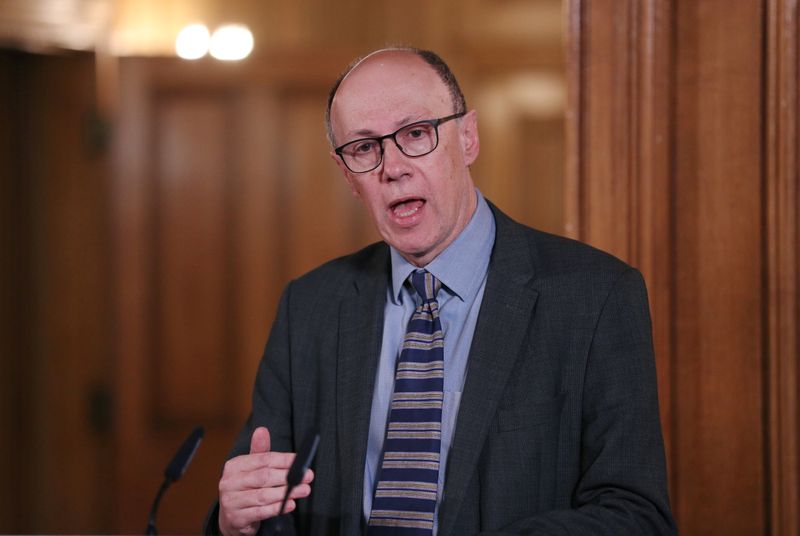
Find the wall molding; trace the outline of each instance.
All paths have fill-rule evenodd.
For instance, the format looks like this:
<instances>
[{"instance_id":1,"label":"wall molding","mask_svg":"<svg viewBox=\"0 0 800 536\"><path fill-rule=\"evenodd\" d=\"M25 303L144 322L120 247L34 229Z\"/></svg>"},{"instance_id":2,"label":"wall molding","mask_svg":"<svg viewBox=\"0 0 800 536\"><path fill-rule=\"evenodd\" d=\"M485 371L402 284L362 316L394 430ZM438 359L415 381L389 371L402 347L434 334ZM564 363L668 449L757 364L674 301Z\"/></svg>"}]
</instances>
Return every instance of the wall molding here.
<instances>
[{"instance_id":1,"label":"wall molding","mask_svg":"<svg viewBox=\"0 0 800 536\"><path fill-rule=\"evenodd\" d=\"M767 271L766 332L768 430L769 497L767 503L771 534L798 534L800 530L798 516L800 467L798 463L800 429L798 425L798 368L800 321L798 300L800 264L798 257L798 215L800 204L798 186L799 174L800 132L800 44L798 37L800 26L797 0L768 0L766 13L767 91L765 134L766 190L766 267Z\"/></svg>"},{"instance_id":2,"label":"wall molding","mask_svg":"<svg viewBox=\"0 0 800 536\"><path fill-rule=\"evenodd\" d=\"M612 253L640 269L647 283L653 320L653 334L657 360L662 422L668 459L672 459L673 417L671 329L674 245L672 241L671 142L673 66L671 62L672 0L639 0L607 1L570 0L567 4L567 56L568 96L566 134L566 165L564 192L565 229L568 236L587 242Z\"/></svg>"}]
</instances>

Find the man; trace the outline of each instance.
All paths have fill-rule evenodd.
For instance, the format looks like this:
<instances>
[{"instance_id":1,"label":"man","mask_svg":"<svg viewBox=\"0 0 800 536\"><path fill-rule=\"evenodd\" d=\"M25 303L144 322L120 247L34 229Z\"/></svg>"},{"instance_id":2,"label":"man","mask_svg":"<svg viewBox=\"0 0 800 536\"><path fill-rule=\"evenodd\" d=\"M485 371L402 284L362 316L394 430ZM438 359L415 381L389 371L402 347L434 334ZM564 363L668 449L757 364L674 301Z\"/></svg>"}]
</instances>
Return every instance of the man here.
<instances>
[{"instance_id":1,"label":"man","mask_svg":"<svg viewBox=\"0 0 800 536\"><path fill-rule=\"evenodd\" d=\"M468 111L452 72L434 53L410 49L386 49L372 53L349 69L330 93L327 117L333 156L354 195L362 201L385 242L330 262L287 285L256 379L252 413L219 480L220 504L210 517L209 526L226 534L267 533L280 522L284 530L305 534L615 534L668 534L676 531L668 504L646 292L639 273L608 255L581 244L520 226L484 200L475 187L469 170L479 151L476 111ZM284 494L287 471L299 442L317 426L322 438L314 467L294 489L284 511L293 515L277 517Z\"/></svg>"}]
</instances>

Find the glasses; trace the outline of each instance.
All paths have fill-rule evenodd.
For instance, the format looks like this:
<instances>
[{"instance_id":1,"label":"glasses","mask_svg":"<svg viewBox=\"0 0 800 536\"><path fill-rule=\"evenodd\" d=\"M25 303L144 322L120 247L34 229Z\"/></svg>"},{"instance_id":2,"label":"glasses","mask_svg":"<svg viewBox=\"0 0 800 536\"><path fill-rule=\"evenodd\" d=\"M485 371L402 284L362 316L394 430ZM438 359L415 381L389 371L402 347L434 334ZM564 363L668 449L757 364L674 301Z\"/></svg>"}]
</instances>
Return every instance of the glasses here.
<instances>
[{"instance_id":1,"label":"glasses","mask_svg":"<svg viewBox=\"0 0 800 536\"><path fill-rule=\"evenodd\" d=\"M400 151L405 155L411 157L419 157L430 153L437 148L439 139L438 134L438 126L450 120L462 117L467 112L462 112L436 119L420 121L404 126L393 133L378 137L365 138L354 140L334 149L335 153L340 157L348 169L355 173L365 173L376 169L382 162L384 151L383 140L392 139Z\"/></svg>"}]
</instances>

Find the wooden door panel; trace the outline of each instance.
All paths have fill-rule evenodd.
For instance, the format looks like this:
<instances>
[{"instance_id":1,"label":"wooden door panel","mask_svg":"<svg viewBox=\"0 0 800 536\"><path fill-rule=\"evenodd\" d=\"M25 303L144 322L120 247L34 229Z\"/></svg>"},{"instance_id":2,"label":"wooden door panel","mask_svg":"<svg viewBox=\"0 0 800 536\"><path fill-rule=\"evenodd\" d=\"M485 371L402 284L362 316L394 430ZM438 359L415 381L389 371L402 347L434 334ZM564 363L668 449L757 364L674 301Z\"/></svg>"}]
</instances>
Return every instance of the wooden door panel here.
<instances>
[{"instance_id":1,"label":"wooden door panel","mask_svg":"<svg viewBox=\"0 0 800 536\"><path fill-rule=\"evenodd\" d=\"M163 469L172 453L195 425L206 426L206 437L187 475L165 498L158 521L161 532L186 533L196 532L216 495L220 471L229 449L248 412L253 379L281 289L287 281L332 258L353 251L375 237L356 199L350 194L334 162L329 157L321 119L327 87L287 82L282 86L259 84L242 87L235 78L222 82L199 71L185 79L172 79L151 62L132 60L121 65L127 108L118 146L121 172L117 189L120 241L118 283L121 289L118 378L118 436L117 531L140 531Z\"/></svg>"},{"instance_id":2,"label":"wooden door panel","mask_svg":"<svg viewBox=\"0 0 800 536\"><path fill-rule=\"evenodd\" d=\"M151 401L151 422L153 427L182 425L185 430L197 423L231 422L235 420L230 401L230 369L220 357L229 354L233 337L231 328L235 280L231 275L232 227L231 206L230 131L233 121L230 99L224 95L190 95L160 95L155 102L154 130L153 219L152 305L153 351L148 354L147 366L153 379L144 398Z\"/></svg>"}]
</instances>

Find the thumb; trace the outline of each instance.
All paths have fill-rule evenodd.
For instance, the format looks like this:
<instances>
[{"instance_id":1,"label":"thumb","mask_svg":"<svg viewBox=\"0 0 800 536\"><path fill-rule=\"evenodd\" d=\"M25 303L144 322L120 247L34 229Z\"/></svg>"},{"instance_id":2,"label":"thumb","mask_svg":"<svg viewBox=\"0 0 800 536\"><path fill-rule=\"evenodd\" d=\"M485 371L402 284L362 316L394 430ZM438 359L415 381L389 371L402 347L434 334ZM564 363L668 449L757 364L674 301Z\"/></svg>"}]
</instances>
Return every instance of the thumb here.
<instances>
[{"instance_id":1,"label":"thumb","mask_svg":"<svg viewBox=\"0 0 800 536\"><path fill-rule=\"evenodd\" d=\"M270 451L270 435L269 430L265 427L259 427L254 430L251 438L250 451L251 454L260 453L265 453Z\"/></svg>"}]
</instances>

